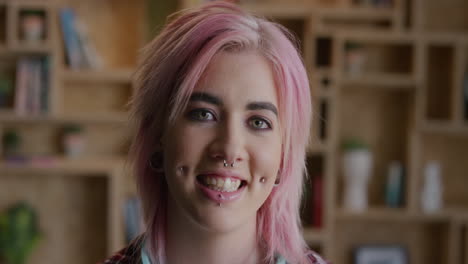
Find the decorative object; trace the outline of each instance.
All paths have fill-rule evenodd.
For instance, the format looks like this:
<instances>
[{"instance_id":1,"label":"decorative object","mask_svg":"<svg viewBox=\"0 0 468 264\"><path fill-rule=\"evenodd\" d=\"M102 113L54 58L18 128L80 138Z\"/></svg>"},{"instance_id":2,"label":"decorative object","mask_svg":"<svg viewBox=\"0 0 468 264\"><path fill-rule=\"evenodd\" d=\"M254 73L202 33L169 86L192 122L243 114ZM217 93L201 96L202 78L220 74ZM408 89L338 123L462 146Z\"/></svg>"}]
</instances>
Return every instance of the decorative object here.
<instances>
[{"instance_id":1,"label":"decorative object","mask_svg":"<svg viewBox=\"0 0 468 264\"><path fill-rule=\"evenodd\" d=\"M30 43L36 43L45 39L45 17L44 12L35 10L28 10L21 13L21 31L23 40Z\"/></svg>"},{"instance_id":2,"label":"decorative object","mask_svg":"<svg viewBox=\"0 0 468 264\"><path fill-rule=\"evenodd\" d=\"M428 213L432 213L440 210L443 204L442 201L443 188L441 178L441 172L440 163L436 161L431 161L426 164L424 171L424 184L422 189L421 198L421 205L423 212Z\"/></svg>"},{"instance_id":3,"label":"decorative object","mask_svg":"<svg viewBox=\"0 0 468 264\"><path fill-rule=\"evenodd\" d=\"M403 181L404 175L402 163L398 161L392 161L389 166L387 178L386 189L385 187L386 193L385 200L388 207L395 208L401 207L402 203L403 187Z\"/></svg>"},{"instance_id":4,"label":"decorative object","mask_svg":"<svg viewBox=\"0 0 468 264\"><path fill-rule=\"evenodd\" d=\"M351 140L344 143L343 166L343 172L345 185L344 192L344 208L353 212L361 212L367 209L368 205L367 189L369 180L373 166L373 157L371 152L366 145L356 140Z\"/></svg>"},{"instance_id":5,"label":"decorative object","mask_svg":"<svg viewBox=\"0 0 468 264\"><path fill-rule=\"evenodd\" d=\"M39 231L37 215L34 209L24 202L20 202L9 209L4 213L0 214L0 258L5 260L7 264L25 264L28 257L32 251L37 245L40 240L40 235Z\"/></svg>"},{"instance_id":6,"label":"decorative object","mask_svg":"<svg viewBox=\"0 0 468 264\"><path fill-rule=\"evenodd\" d=\"M6 130L3 135L2 141L3 149L4 150L3 155L6 157L11 157L18 156L21 143L21 138L18 133L14 130Z\"/></svg>"},{"instance_id":7,"label":"decorative object","mask_svg":"<svg viewBox=\"0 0 468 264\"><path fill-rule=\"evenodd\" d=\"M363 246L356 249L354 253L354 257L355 259L354 263L359 264L409 264L407 249L402 246Z\"/></svg>"},{"instance_id":8,"label":"decorative object","mask_svg":"<svg viewBox=\"0 0 468 264\"><path fill-rule=\"evenodd\" d=\"M347 42L345 48L345 71L350 78L356 78L361 76L364 70L364 66L366 62L366 57L365 50L363 46L359 44L351 42Z\"/></svg>"},{"instance_id":9,"label":"decorative object","mask_svg":"<svg viewBox=\"0 0 468 264\"><path fill-rule=\"evenodd\" d=\"M78 125L68 125L64 127L62 141L64 153L66 157L71 158L76 158L81 157L84 152L85 146L85 139L82 127Z\"/></svg>"}]
</instances>

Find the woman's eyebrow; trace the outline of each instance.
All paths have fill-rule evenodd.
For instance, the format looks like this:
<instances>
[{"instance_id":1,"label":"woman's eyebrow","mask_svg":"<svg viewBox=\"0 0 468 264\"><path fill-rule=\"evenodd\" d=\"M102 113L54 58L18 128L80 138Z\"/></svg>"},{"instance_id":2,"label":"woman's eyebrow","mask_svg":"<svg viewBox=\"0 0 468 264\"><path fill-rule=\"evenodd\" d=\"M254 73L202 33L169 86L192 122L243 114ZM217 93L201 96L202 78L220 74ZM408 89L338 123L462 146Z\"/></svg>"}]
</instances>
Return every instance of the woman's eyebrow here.
<instances>
[{"instance_id":1,"label":"woman's eyebrow","mask_svg":"<svg viewBox=\"0 0 468 264\"><path fill-rule=\"evenodd\" d=\"M272 112L277 116L278 116L278 112L277 107L273 104L269 102L252 102L248 104L247 103L246 109L249 110L268 110Z\"/></svg>"},{"instance_id":2,"label":"woman's eyebrow","mask_svg":"<svg viewBox=\"0 0 468 264\"><path fill-rule=\"evenodd\" d=\"M208 103L213 104L218 106L222 106L223 104L221 99L211 94L204 92L194 92L190 97L189 101L193 102L195 101L199 101Z\"/></svg>"}]
</instances>

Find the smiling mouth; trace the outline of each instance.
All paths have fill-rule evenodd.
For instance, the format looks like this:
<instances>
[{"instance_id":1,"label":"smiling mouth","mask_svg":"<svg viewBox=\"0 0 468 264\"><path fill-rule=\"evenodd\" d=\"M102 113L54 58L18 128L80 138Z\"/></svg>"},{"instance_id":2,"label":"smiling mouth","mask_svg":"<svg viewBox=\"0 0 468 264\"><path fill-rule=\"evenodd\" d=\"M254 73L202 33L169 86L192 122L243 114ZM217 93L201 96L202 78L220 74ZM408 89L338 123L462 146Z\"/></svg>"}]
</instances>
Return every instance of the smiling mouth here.
<instances>
[{"instance_id":1,"label":"smiling mouth","mask_svg":"<svg viewBox=\"0 0 468 264\"><path fill-rule=\"evenodd\" d=\"M204 186L212 190L222 192L234 192L245 186L248 183L244 180L243 180L232 178L228 178L214 177L210 175L200 175L198 176L197 177L197 181Z\"/></svg>"}]
</instances>

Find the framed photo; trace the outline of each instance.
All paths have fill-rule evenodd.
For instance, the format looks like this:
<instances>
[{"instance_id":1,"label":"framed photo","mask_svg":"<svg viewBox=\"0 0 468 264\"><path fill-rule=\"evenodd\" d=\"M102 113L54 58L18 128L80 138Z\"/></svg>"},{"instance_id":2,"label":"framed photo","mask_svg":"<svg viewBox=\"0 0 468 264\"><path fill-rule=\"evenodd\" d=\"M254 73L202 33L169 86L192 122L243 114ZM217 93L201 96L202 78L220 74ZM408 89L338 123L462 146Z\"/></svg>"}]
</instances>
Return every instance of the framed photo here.
<instances>
[{"instance_id":1,"label":"framed photo","mask_svg":"<svg viewBox=\"0 0 468 264\"><path fill-rule=\"evenodd\" d=\"M385 246L371 245L369 246L362 246L357 248L354 253L354 263L357 264L409 264L407 250L405 247L397 245L393 246Z\"/></svg>"}]
</instances>

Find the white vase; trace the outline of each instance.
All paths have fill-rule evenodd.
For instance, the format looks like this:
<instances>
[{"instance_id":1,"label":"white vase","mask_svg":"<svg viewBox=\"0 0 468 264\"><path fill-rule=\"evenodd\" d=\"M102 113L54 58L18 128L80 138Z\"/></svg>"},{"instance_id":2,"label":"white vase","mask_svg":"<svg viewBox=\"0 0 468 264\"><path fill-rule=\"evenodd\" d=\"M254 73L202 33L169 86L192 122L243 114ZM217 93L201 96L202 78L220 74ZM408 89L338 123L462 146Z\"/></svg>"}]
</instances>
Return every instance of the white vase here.
<instances>
[{"instance_id":1,"label":"white vase","mask_svg":"<svg viewBox=\"0 0 468 264\"><path fill-rule=\"evenodd\" d=\"M345 184L343 206L347 211L356 212L360 212L365 211L368 207L368 196L367 192L368 184L370 178L373 165L373 159L372 154L369 150L362 149L345 152L343 158L343 172Z\"/></svg>"},{"instance_id":2,"label":"white vase","mask_svg":"<svg viewBox=\"0 0 468 264\"><path fill-rule=\"evenodd\" d=\"M428 213L432 213L440 210L443 204L442 200L443 188L441 178L441 170L439 162L432 161L425 165L424 174L424 184L421 195L421 205L423 212Z\"/></svg>"}]
</instances>

